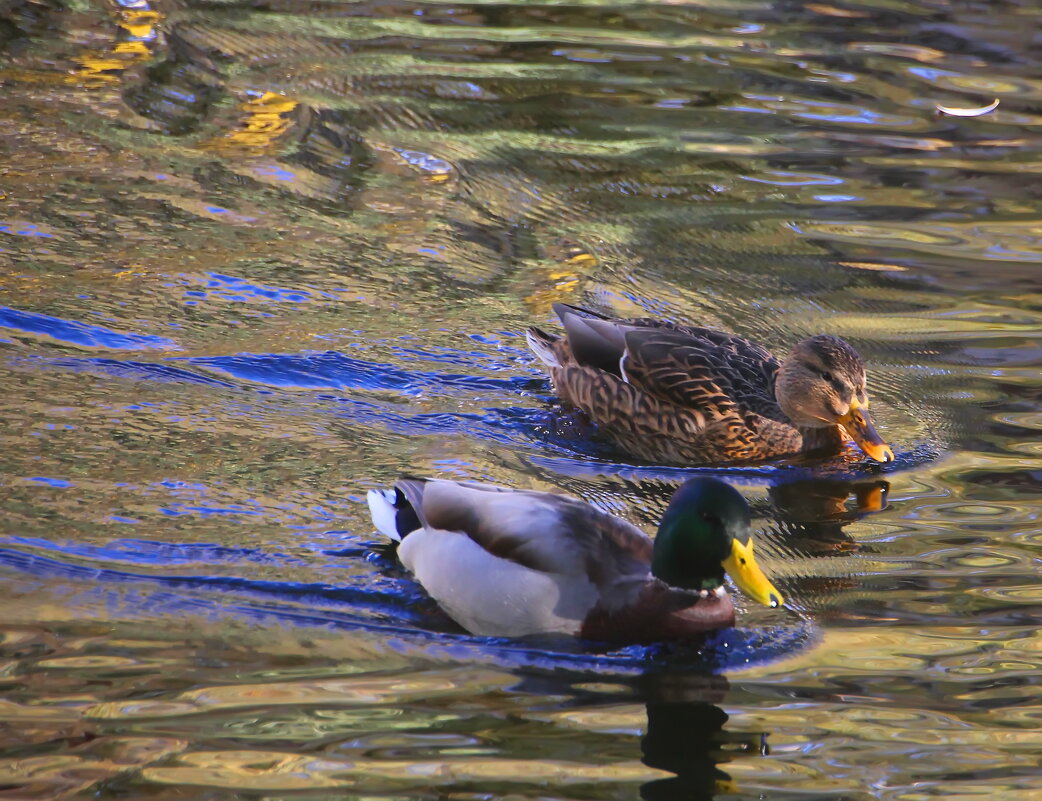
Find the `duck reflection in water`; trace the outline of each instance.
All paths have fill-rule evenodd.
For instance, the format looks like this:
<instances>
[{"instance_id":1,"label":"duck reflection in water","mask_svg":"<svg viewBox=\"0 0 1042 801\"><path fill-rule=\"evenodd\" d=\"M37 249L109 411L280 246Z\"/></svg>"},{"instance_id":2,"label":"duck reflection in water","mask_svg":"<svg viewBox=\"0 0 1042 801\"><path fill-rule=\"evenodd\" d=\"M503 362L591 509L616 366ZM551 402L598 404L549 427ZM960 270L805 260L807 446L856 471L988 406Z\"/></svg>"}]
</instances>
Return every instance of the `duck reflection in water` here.
<instances>
[{"instance_id":1,"label":"duck reflection in water","mask_svg":"<svg viewBox=\"0 0 1042 801\"><path fill-rule=\"evenodd\" d=\"M666 668L623 681L627 690L623 697L645 703L646 725L640 741L641 761L645 766L674 775L650 780L640 786L640 796L647 801L703 801L721 795L741 792L740 784L720 766L732 761L768 756L767 733L726 731L729 715L720 707L732 687L725 675ZM620 693L591 690L588 685L591 677L588 673L558 672L552 675L522 672L522 683L516 689L539 696L571 697L576 706L591 708L604 704L614 706L620 702Z\"/></svg>"},{"instance_id":2,"label":"duck reflection in water","mask_svg":"<svg viewBox=\"0 0 1042 801\"><path fill-rule=\"evenodd\" d=\"M818 477L800 469L794 478L785 477L767 486L766 498L755 499L739 482L736 486L748 497L753 516L769 521L763 541L773 541L782 552L797 548L803 555L826 556L858 549L858 544L844 529L851 524L886 509L888 504L889 482L876 476L838 476ZM563 492L612 508L619 508L621 498L640 525L651 526L658 521L677 487L691 473L684 473L678 477L671 473L656 475L654 470L640 470L633 476L622 472L606 477L599 472L593 475L582 469L565 472L549 469L542 464L524 460L524 469L560 486ZM719 476L727 480L740 477L740 473ZM555 462L552 467L561 468L563 463Z\"/></svg>"},{"instance_id":3,"label":"duck reflection in water","mask_svg":"<svg viewBox=\"0 0 1042 801\"><path fill-rule=\"evenodd\" d=\"M879 478L840 479L836 478L801 478L772 484L767 491L776 516L780 521L811 528L819 540L827 540L830 533L840 533L843 526L885 509L888 501L889 482ZM852 506L847 504L852 495L854 502Z\"/></svg>"},{"instance_id":4,"label":"duck reflection in water","mask_svg":"<svg viewBox=\"0 0 1042 801\"><path fill-rule=\"evenodd\" d=\"M693 801L737 792L738 788L732 777L718 766L744 754L767 756L767 735L763 733L732 733L723 729L730 716L715 704L722 702L729 689L729 683L723 675L700 676L699 675L655 676L653 686L646 688L647 730L641 742L642 762L650 767L670 772L676 775L644 783L639 791L645 801Z\"/></svg>"}]
</instances>

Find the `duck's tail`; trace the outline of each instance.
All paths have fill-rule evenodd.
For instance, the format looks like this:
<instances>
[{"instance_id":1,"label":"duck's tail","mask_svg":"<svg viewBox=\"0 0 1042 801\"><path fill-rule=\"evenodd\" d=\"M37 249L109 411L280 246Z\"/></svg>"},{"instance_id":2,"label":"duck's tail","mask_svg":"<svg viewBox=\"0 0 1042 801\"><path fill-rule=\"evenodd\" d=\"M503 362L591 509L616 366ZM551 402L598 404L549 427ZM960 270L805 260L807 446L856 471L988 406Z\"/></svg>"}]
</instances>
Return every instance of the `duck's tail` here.
<instances>
[{"instance_id":1,"label":"duck's tail","mask_svg":"<svg viewBox=\"0 0 1042 801\"><path fill-rule=\"evenodd\" d=\"M539 360L548 367L560 367L561 364L553 346L559 339L533 326L526 330L526 339L529 347Z\"/></svg>"},{"instance_id":2,"label":"duck's tail","mask_svg":"<svg viewBox=\"0 0 1042 801\"><path fill-rule=\"evenodd\" d=\"M399 542L409 533L421 527L418 515L406 495L397 488L389 489L374 489L367 492L367 501L373 523L379 532L393 541Z\"/></svg>"},{"instance_id":3,"label":"duck's tail","mask_svg":"<svg viewBox=\"0 0 1042 801\"><path fill-rule=\"evenodd\" d=\"M395 505L397 493L394 489L379 490L374 489L367 492L367 500L372 520L378 531L385 536L396 541L401 541L401 536L397 530L396 520L397 512Z\"/></svg>"}]
</instances>

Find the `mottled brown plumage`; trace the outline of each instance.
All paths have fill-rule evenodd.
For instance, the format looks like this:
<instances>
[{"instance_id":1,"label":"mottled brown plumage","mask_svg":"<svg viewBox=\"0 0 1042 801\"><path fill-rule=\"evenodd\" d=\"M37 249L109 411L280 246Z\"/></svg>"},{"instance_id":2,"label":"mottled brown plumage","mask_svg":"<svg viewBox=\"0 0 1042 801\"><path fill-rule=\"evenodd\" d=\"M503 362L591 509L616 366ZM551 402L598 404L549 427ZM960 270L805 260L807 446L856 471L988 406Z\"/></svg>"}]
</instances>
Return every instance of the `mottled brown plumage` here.
<instances>
[{"instance_id":1,"label":"mottled brown plumage","mask_svg":"<svg viewBox=\"0 0 1042 801\"><path fill-rule=\"evenodd\" d=\"M581 308L556 303L554 307L568 334L562 339L532 327L527 334L531 348L545 365L560 397L583 411L623 450L650 461L684 465L759 461L808 451L837 452L845 440L843 424L870 457L887 462L894 456L873 429L866 413L865 372L861 359L850 345L838 337L820 335L801 341L783 363L761 346L737 336L702 327L684 326L648 318L615 321Z\"/></svg>"}]
</instances>

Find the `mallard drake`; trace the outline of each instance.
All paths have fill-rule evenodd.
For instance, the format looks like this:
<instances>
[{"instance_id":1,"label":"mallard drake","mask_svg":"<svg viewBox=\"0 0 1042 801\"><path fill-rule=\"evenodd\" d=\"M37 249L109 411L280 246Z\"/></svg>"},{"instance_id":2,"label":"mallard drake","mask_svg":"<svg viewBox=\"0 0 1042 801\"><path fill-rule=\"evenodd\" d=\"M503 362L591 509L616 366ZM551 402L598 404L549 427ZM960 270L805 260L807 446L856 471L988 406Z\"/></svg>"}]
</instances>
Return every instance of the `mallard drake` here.
<instances>
[{"instance_id":1,"label":"mallard drake","mask_svg":"<svg viewBox=\"0 0 1042 801\"><path fill-rule=\"evenodd\" d=\"M614 320L585 309L558 303L553 306L565 329L566 339L530 327L527 333L529 346L548 370L559 397L586 413L616 445L641 459L683 465L757 461L804 452L839 452L848 434L869 457L882 463L894 460L893 451L878 434L868 413L865 367L858 353L844 339L824 334L803 339L782 362L764 348L746 339L707 328L684 326L649 318Z\"/></svg>"},{"instance_id":2,"label":"mallard drake","mask_svg":"<svg viewBox=\"0 0 1042 801\"><path fill-rule=\"evenodd\" d=\"M757 566L753 553L749 508L741 494L720 480L698 477L683 484L674 495L653 541L635 526L573 498L538 491L514 490L492 485L429 479L402 478L389 490L370 490L367 498L373 521L379 531L398 543L398 557L449 616L473 635L513 637L556 632L606 642L645 642L685 638L734 624L734 606L724 587L725 570L754 600L775 607L783 598Z\"/></svg>"}]
</instances>

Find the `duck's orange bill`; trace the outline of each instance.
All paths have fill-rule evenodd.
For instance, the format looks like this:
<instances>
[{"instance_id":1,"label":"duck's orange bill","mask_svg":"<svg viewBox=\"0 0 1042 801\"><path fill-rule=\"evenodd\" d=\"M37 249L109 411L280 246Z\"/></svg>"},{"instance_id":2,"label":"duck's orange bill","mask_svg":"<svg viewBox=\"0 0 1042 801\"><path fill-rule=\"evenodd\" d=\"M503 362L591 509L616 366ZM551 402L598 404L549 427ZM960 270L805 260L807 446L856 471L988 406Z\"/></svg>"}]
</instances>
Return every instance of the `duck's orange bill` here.
<instances>
[{"instance_id":1,"label":"duck's orange bill","mask_svg":"<svg viewBox=\"0 0 1042 801\"><path fill-rule=\"evenodd\" d=\"M741 590L751 598L765 605L776 607L781 605L784 601L780 593L767 578L757 565L753 553L753 544L751 538L744 545L737 539L733 539L731 554L722 563L725 570L734 580Z\"/></svg>"},{"instance_id":2,"label":"duck's orange bill","mask_svg":"<svg viewBox=\"0 0 1042 801\"><path fill-rule=\"evenodd\" d=\"M839 418L838 422L868 457L879 462L889 462L894 461L894 453L875 429L866 407L860 405L855 398L852 402L848 413Z\"/></svg>"}]
</instances>

